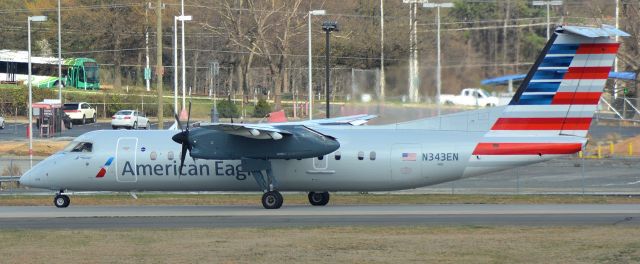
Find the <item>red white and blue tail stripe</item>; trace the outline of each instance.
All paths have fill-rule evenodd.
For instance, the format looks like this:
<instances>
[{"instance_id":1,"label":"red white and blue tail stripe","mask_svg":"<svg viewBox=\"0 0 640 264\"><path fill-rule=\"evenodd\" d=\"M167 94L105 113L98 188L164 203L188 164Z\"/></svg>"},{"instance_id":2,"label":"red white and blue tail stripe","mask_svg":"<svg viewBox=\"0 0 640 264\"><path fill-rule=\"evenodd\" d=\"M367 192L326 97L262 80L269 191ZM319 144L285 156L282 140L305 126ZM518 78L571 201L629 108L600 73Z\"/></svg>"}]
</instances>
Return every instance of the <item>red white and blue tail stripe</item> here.
<instances>
[{"instance_id":1,"label":"red white and blue tail stripe","mask_svg":"<svg viewBox=\"0 0 640 264\"><path fill-rule=\"evenodd\" d=\"M539 155L570 154L580 151L584 142L594 114L620 44L615 42L614 36L627 36L629 35L612 27L595 28L564 26L557 29L545 47L511 101L504 111L474 150L473 155Z\"/></svg>"}]
</instances>

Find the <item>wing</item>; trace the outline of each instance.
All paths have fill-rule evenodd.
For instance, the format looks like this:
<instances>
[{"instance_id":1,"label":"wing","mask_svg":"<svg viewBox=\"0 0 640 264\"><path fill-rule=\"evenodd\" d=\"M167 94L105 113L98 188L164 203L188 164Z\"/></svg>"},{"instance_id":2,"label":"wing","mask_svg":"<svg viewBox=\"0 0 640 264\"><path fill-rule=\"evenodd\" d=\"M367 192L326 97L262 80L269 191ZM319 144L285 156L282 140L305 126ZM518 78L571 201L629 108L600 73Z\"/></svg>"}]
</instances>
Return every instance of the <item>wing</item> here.
<instances>
[{"instance_id":1,"label":"wing","mask_svg":"<svg viewBox=\"0 0 640 264\"><path fill-rule=\"evenodd\" d=\"M360 114L362 115L356 115L341 117L326 119L321 119L305 121L299 123L306 124L329 125L347 125L358 126L362 125L366 123L370 120L378 116L375 115Z\"/></svg>"},{"instance_id":2,"label":"wing","mask_svg":"<svg viewBox=\"0 0 640 264\"><path fill-rule=\"evenodd\" d=\"M281 129L265 124L247 124L225 123L217 123L215 124L200 124L199 127L214 130L220 131L228 134L240 136L255 139L268 139L279 140L283 138L283 135L291 135L292 133L286 130Z\"/></svg>"}]
</instances>

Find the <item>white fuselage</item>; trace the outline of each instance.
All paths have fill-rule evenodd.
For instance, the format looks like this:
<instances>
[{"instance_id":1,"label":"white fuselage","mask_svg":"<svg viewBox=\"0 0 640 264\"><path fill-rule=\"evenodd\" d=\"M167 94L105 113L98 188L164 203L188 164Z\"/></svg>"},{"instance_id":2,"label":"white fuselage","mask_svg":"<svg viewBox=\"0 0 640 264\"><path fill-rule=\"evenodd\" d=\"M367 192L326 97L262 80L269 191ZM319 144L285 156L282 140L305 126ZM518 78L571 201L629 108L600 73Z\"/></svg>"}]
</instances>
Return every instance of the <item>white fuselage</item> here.
<instances>
[{"instance_id":1,"label":"white fuselage","mask_svg":"<svg viewBox=\"0 0 640 264\"><path fill-rule=\"evenodd\" d=\"M340 143L338 150L321 158L294 160L272 160L273 172L277 180L277 188L282 191L380 191L416 188L548 160L556 155L491 158L478 157L470 155L484 132L460 131L433 131L369 127L326 127L317 129L335 136ZM22 177L21 182L29 186L60 190L85 191L260 191L258 185L249 172L242 171L239 160L193 160L187 155L183 174L179 176L180 145L170 140L176 131L119 131L105 130L90 132L77 138L74 142L91 142L94 149L90 152L60 152L44 160ZM95 177L104 166L106 172L103 177ZM112 162L107 167L106 162L112 158Z\"/></svg>"}]
</instances>

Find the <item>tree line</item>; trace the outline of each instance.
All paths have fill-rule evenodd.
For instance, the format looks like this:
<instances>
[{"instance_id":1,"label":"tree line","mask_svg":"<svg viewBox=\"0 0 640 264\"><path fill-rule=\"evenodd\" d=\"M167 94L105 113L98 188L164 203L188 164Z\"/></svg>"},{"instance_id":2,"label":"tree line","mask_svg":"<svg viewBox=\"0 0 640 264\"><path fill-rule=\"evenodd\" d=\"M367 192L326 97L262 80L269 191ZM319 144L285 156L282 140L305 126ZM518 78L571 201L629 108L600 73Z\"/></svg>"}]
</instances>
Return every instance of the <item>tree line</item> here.
<instances>
[{"instance_id":1,"label":"tree line","mask_svg":"<svg viewBox=\"0 0 640 264\"><path fill-rule=\"evenodd\" d=\"M192 15L194 20L185 22L187 84L195 94L207 94L210 83L219 84L218 94L233 94L247 99L268 94L274 101L278 110L282 99L296 94L305 99L307 83L307 23L311 18L314 62L314 88L317 94L324 90L324 35L320 26L325 19L337 21L341 30L331 34L332 89L341 94L348 94L351 69L376 69L380 67L380 0L315 1L311 0L185 0L185 15ZM154 1L130 1L62 0L62 43L63 57L93 57L101 64L103 82L117 90L124 86L144 86L145 49L148 42L150 63L155 75L156 33L156 11L162 14L164 82L165 90L173 90L174 17L180 15L180 0L167 0L160 9ZM532 6L527 0L467 1L457 0L453 8L442 10L443 78L444 92L457 92L460 88L477 86L481 79L506 74L526 72L546 41L546 8ZM0 49L26 49L26 17L32 15L48 15L49 21L33 25L34 46L35 54L57 56L57 0L30 1L24 0L6 0L0 6L3 36L0 40ZM385 2L385 60L387 91L389 97L399 97L407 93L409 46L409 4L394 0ZM420 92L424 97L433 96L435 89L435 10L419 8L417 12L419 62L420 66ZM592 24L612 21L613 11L610 1L596 0L588 2L565 0L565 5L551 8L552 23ZM624 69L638 72L638 40L638 1L622 0L621 28L633 35L625 40L620 58ZM209 76L211 61L219 61L220 73L215 80ZM309 16L309 10L326 9L327 16Z\"/></svg>"}]
</instances>

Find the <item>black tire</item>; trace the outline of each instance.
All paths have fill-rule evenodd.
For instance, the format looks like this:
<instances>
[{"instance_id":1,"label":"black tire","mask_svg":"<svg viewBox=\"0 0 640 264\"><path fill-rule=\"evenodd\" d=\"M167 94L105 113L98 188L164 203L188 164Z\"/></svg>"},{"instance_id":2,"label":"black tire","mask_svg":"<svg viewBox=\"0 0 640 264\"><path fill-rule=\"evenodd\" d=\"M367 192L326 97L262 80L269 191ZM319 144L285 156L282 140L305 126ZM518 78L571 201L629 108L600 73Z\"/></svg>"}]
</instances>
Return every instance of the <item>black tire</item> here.
<instances>
[{"instance_id":1,"label":"black tire","mask_svg":"<svg viewBox=\"0 0 640 264\"><path fill-rule=\"evenodd\" d=\"M67 125L66 124L67 129L72 129L73 125L73 122L71 121L69 121Z\"/></svg>"},{"instance_id":2,"label":"black tire","mask_svg":"<svg viewBox=\"0 0 640 264\"><path fill-rule=\"evenodd\" d=\"M92 120L92 123L96 123L97 121L97 115L94 113Z\"/></svg>"},{"instance_id":3,"label":"black tire","mask_svg":"<svg viewBox=\"0 0 640 264\"><path fill-rule=\"evenodd\" d=\"M60 194L59 194L55 196L53 201L55 206L58 208L64 208L68 207L70 203L70 199L68 196Z\"/></svg>"},{"instance_id":4,"label":"black tire","mask_svg":"<svg viewBox=\"0 0 640 264\"><path fill-rule=\"evenodd\" d=\"M83 125L87 124L86 123L86 117L84 114L81 121L82 126Z\"/></svg>"},{"instance_id":5,"label":"black tire","mask_svg":"<svg viewBox=\"0 0 640 264\"><path fill-rule=\"evenodd\" d=\"M308 197L308 199L311 205L316 206L325 206L329 201L330 197L329 192L309 192Z\"/></svg>"},{"instance_id":6,"label":"black tire","mask_svg":"<svg viewBox=\"0 0 640 264\"><path fill-rule=\"evenodd\" d=\"M277 209L281 207L283 203L283 196L277 191L270 191L265 193L264 193L262 197L262 203L264 208L267 209Z\"/></svg>"},{"instance_id":7,"label":"black tire","mask_svg":"<svg viewBox=\"0 0 640 264\"><path fill-rule=\"evenodd\" d=\"M132 129L137 130L138 129L138 125L137 122L134 122L132 128Z\"/></svg>"}]
</instances>

